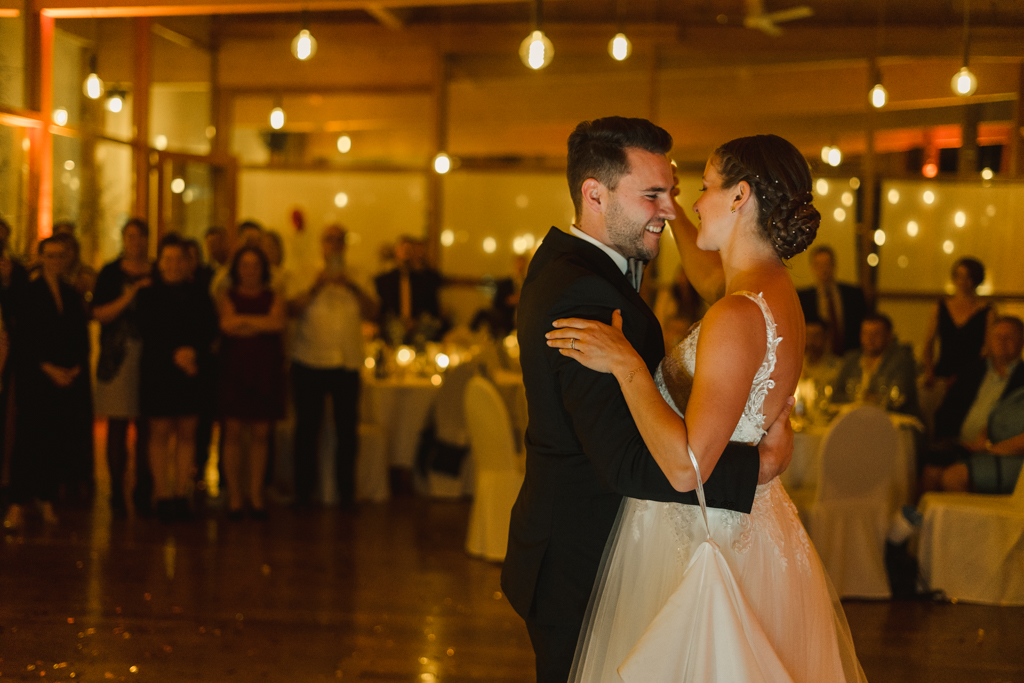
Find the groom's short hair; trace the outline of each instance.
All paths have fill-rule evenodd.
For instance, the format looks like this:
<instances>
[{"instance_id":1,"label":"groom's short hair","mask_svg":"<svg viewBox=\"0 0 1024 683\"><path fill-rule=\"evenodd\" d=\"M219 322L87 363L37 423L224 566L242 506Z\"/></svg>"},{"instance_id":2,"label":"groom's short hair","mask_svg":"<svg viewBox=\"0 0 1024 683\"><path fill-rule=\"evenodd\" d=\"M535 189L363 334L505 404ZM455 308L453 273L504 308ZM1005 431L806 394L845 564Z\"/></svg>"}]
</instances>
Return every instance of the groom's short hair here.
<instances>
[{"instance_id":1,"label":"groom's short hair","mask_svg":"<svg viewBox=\"0 0 1024 683\"><path fill-rule=\"evenodd\" d=\"M577 221L581 217L582 201L582 183L590 178L594 178L613 191L622 177L630 172L626 149L636 148L657 154L667 154L673 145L672 137L668 132L646 119L613 116L580 123L568 138L567 177Z\"/></svg>"}]
</instances>

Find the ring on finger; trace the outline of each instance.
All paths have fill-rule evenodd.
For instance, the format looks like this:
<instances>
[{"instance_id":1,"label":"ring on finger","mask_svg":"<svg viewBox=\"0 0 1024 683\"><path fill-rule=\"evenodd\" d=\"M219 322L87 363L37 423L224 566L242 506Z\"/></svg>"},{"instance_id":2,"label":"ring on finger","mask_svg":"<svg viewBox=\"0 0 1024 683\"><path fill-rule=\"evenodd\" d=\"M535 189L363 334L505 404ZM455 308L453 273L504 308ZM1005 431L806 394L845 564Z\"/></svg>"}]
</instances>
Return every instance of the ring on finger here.
<instances>
[{"instance_id":1,"label":"ring on finger","mask_svg":"<svg viewBox=\"0 0 1024 683\"><path fill-rule=\"evenodd\" d=\"M571 350L576 350L575 347L575 343L576 339L575 338L571 338L570 341L570 346Z\"/></svg>"}]
</instances>

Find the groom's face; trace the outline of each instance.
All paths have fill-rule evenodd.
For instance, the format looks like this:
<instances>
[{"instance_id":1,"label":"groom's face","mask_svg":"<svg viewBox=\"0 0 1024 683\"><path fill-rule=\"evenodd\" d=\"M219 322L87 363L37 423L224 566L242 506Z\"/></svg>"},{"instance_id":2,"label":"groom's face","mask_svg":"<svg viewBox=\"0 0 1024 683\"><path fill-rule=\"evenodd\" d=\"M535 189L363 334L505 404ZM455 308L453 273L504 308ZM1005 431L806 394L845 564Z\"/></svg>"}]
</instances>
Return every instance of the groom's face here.
<instances>
[{"instance_id":1,"label":"groom's face","mask_svg":"<svg viewBox=\"0 0 1024 683\"><path fill-rule=\"evenodd\" d=\"M666 221L676 218L675 205L671 197L673 178L671 166L665 155L656 154L640 149L633 148L626 150L631 172L621 178L615 190L610 192L610 199L605 218L606 231L611 246L627 258L649 261L658 255L661 237Z\"/></svg>"}]
</instances>

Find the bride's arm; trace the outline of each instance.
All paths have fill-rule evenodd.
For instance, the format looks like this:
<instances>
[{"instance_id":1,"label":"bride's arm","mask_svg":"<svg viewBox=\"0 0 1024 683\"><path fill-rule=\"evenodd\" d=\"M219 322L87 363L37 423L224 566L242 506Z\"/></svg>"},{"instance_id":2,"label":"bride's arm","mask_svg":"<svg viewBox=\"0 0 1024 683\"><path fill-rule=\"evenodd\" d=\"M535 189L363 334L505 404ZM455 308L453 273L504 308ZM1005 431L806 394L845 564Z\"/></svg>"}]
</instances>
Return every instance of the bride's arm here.
<instances>
[{"instance_id":1,"label":"bride's arm","mask_svg":"<svg viewBox=\"0 0 1024 683\"><path fill-rule=\"evenodd\" d=\"M701 297L710 304L717 302L724 295L725 283L724 271L720 255L717 251L703 251L696 246L697 229L687 216L683 208L677 205L677 218L669 223L674 238L679 252L682 266L688 278Z\"/></svg>"},{"instance_id":2,"label":"bride's arm","mask_svg":"<svg viewBox=\"0 0 1024 683\"><path fill-rule=\"evenodd\" d=\"M714 306L703 319L697 351L697 370L684 422L663 399L643 361L621 333L621 318L616 312L612 327L592 321L576 319L555 321L556 330L548 334L548 344L594 370L614 373L644 442L673 487L680 492L696 488L696 477L687 453L687 443L692 447L698 460L703 481L707 480L721 456L742 414L754 377L763 359L766 337L763 318L755 303L743 297L728 297ZM577 339L573 350L570 339Z\"/></svg>"}]
</instances>

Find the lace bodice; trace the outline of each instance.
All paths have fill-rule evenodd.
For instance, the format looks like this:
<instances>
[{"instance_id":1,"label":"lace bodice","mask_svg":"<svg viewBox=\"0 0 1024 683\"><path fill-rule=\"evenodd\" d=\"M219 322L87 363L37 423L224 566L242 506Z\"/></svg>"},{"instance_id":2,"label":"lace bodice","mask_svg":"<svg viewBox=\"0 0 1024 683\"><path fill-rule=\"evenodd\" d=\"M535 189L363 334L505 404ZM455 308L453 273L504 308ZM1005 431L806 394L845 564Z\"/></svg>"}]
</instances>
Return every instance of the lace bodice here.
<instances>
[{"instance_id":1,"label":"lace bodice","mask_svg":"<svg viewBox=\"0 0 1024 683\"><path fill-rule=\"evenodd\" d=\"M769 389L774 388L774 381L770 378L776 364L777 347L782 338L777 336L775 321L762 294L743 291L735 294L745 296L758 304L765 318L767 338L766 352L761 366L755 375L743 413L729 441L757 444L765 433L763 404ZM655 376L655 382L663 396L672 408L682 416L687 404L696 368L696 352L700 329L700 321L693 326L686 338L671 350L659 366Z\"/></svg>"}]
</instances>

